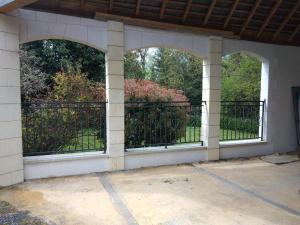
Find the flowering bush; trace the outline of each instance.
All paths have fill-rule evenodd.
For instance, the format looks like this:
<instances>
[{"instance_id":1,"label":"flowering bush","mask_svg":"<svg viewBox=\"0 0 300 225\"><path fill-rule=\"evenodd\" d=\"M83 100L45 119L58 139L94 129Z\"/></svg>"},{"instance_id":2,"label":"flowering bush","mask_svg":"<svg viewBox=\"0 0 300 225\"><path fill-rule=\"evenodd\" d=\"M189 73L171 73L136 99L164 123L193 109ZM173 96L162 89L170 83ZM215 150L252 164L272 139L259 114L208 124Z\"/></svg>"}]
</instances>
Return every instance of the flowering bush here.
<instances>
[{"instance_id":1,"label":"flowering bush","mask_svg":"<svg viewBox=\"0 0 300 225\"><path fill-rule=\"evenodd\" d=\"M183 95L182 91L159 86L157 83L149 80L125 80L125 87L126 110L125 119L125 146L130 147L150 146L159 145L167 145L176 143L177 140L185 135L185 129L187 121L187 105L186 101L188 101L187 97Z\"/></svg>"},{"instance_id":2,"label":"flowering bush","mask_svg":"<svg viewBox=\"0 0 300 225\"><path fill-rule=\"evenodd\" d=\"M164 102L177 101L175 102L182 101L188 101L187 97L185 96L181 90L171 89L167 89L169 88L159 86L158 84L152 81L148 80L143 80L127 79L129 80L125 80L125 100L128 101L136 101L157 102Z\"/></svg>"}]
</instances>

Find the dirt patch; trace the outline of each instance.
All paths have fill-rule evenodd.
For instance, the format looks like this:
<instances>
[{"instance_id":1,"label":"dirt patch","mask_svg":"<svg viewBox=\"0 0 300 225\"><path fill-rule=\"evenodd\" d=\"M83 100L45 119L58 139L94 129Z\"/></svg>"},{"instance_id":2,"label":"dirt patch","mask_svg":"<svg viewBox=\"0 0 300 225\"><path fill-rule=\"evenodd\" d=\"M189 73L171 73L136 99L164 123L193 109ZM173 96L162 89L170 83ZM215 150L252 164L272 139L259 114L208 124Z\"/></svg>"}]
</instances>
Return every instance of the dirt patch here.
<instances>
[{"instance_id":1,"label":"dirt patch","mask_svg":"<svg viewBox=\"0 0 300 225\"><path fill-rule=\"evenodd\" d=\"M16 225L14 224L23 225L54 225L54 223L45 221L42 219L37 217L31 216L29 211L21 211L17 210L14 206L9 203L4 201L0 201L0 224L3 225Z\"/></svg>"}]
</instances>

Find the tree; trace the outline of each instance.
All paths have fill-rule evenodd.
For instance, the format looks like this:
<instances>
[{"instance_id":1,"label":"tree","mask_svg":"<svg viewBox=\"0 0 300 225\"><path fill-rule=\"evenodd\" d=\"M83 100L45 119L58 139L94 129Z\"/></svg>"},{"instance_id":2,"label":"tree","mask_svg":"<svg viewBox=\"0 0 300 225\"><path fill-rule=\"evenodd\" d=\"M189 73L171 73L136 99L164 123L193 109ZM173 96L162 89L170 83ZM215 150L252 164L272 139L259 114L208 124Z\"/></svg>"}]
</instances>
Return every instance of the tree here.
<instances>
[{"instance_id":1,"label":"tree","mask_svg":"<svg viewBox=\"0 0 300 225\"><path fill-rule=\"evenodd\" d=\"M147 76L148 72L147 65L148 67L147 59L149 55L148 54L148 49L140 49L131 52L125 55L124 60L124 64L125 74L126 78L131 79L145 79Z\"/></svg>"},{"instance_id":2,"label":"tree","mask_svg":"<svg viewBox=\"0 0 300 225\"><path fill-rule=\"evenodd\" d=\"M52 77L58 72L63 71L68 72L71 70L75 71L79 69L86 74L89 79L94 81L105 82L105 54L98 50L82 44L74 42L63 40L42 40L28 43L22 45L23 49L36 57L40 59L39 69L43 72L50 75L48 82L51 86L52 82Z\"/></svg>"},{"instance_id":3,"label":"tree","mask_svg":"<svg viewBox=\"0 0 300 225\"><path fill-rule=\"evenodd\" d=\"M159 48L155 52L151 59L151 74L150 79L153 80L161 85L171 88L179 89L184 91L186 96L191 100L196 100L201 101L202 91L202 59L187 53L172 49L166 49Z\"/></svg>"},{"instance_id":4,"label":"tree","mask_svg":"<svg viewBox=\"0 0 300 225\"><path fill-rule=\"evenodd\" d=\"M221 99L224 101L260 101L260 91L261 69L261 62L255 58L242 53L237 53L232 55L224 57L222 63L222 82Z\"/></svg>"},{"instance_id":5,"label":"tree","mask_svg":"<svg viewBox=\"0 0 300 225\"><path fill-rule=\"evenodd\" d=\"M47 82L46 82L49 77L49 74L45 73L40 70L41 59L37 57L29 51L24 51L21 47L20 52L20 62L21 84L21 92L22 100L25 101L35 97L35 98L43 96L48 90Z\"/></svg>"}]
</instances>

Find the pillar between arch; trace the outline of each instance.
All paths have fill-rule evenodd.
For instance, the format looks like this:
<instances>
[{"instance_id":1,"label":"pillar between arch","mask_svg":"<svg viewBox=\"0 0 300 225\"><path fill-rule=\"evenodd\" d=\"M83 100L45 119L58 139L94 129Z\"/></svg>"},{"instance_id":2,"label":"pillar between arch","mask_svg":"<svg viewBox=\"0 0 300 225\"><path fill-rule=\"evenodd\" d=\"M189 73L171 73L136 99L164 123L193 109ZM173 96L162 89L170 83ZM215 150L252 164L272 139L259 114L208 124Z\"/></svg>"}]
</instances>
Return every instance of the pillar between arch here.
<instances>
[{"instance_id":1,"label":"pillar between arch","mask_svg":"<svg viewBox=\"0 0 300 225\"><path fill-rule=\"evenodd\" d=\"M123 23L119 22L111 21L107 21L107 39L106 70L106 84L107 108L107 152L109 156L109 171L124 170L124 149L125 144L124 135L124 89L124 28Z\"/></svg>"},{"instance_id":2,"label":"pillar between arch","mask_svg":"<svg viewBox=\"0 0 300 225\"><path fill-rule=\"evenodd\" d=\"M23 160L21 124L21 105L20 82L19 46L19 39L18 34L19 32L18 21L16 17L0 14L0 186L7 186L23 182L24 178L23 165Z\"/></svg>"},{"instance_id":3,"label":"pillar between arch","mask_svg":"<svg viewBox=\"0 0 300 225\"><path fill-rule=\"evenodd\" d=\"M206 102L206 106L203 106L202 114L201 137L204 143L207 148L207 157L206 157L208 161L215 160L219 160L220 156L220 147L219 143L220 135L220 110L221 90L221 69L222 47L222 37L214 36L209 37L208 53L208 57L204 59L203 64L202 101Z\"/></svg>"}]
</instances>

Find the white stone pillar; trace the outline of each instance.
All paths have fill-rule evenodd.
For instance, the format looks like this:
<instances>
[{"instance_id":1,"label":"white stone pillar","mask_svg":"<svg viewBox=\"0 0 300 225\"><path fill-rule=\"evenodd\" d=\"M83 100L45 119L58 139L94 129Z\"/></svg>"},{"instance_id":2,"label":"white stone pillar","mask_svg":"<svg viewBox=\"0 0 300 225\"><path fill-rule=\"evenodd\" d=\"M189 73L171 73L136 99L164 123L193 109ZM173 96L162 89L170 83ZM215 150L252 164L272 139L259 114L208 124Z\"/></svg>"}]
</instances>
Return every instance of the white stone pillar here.
<instances>
[{"instance_id":1,"label":"white stone pillar","mask_svg":"<svg viewBox=\"0 0 300 225\"><path fill-rule=\"evenodd\" d=\"M107 21L107 42L108 42L106 58L106 94L108 103L107 106L107 151L109 155L110 159L110 169L111 171L124 169L124 100L124 28L123 23L112 21Z\"/></svg>"},{"instance_id":2,"label":"white stone pillar","mask_svg":"<svg viewBox=\"0 0 300 225\"><path fill-rule=\"evenodd\" d=\"M221 77L221 69L222 47L222 38L213 36L209 37L208 56L203 62L203 84L202 100L207 102L203 107L202 116L202 121L201 134L204 144L207 148L207 160L219 160L219 146L220 124L220 99Z\"/></svg>"},{"instance_id":3,"label":"white stone pillar","mask_svg":"<svg viewBox=\"0 0 300 225\"><path fill-rule=\"evenodd\" d=\"M23 166L21 122L21 108L20 85L20 70L19 55L18 20L14 17L0 14L0 186L6 186L18 183L24 181Z\"/></svg>"}]
</instances>

